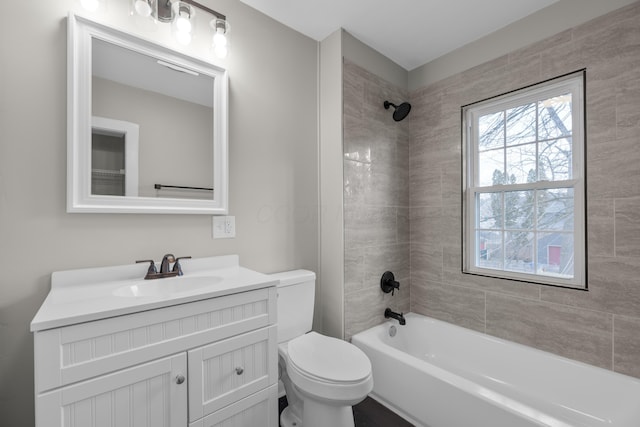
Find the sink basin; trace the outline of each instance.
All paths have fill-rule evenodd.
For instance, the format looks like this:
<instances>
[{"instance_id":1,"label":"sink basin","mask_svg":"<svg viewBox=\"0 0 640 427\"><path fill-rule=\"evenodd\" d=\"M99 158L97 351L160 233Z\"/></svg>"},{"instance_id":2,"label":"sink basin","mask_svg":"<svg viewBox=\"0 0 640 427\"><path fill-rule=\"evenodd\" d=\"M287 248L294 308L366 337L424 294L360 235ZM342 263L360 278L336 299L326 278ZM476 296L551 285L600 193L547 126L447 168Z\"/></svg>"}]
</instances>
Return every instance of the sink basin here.
<instances>
[{"instance_id":1,"label":"sink basin","mask_svg":"<svg viewBox=\"0 0 640 427\"><path fill-rule=\"evenodd\" d=\"M221 282L223 278L215 276L189 277L181 277L169 278L150 280L140 280L128 285L117 288L113 291L113 295L121 297L149 297L168 296L191 292L211 286Z\"/></svg>"}]
</instances>

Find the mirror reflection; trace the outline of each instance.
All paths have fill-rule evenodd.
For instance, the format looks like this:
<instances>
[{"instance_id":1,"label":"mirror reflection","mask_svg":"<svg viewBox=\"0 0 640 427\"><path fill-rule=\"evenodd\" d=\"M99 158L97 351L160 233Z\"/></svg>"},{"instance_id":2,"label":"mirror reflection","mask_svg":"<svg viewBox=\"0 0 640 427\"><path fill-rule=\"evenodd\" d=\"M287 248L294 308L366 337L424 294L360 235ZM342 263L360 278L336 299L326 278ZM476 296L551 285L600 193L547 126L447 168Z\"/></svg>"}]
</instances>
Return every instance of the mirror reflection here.
<instances>
[{"instance_id":1,"label":"mirror reflection","mask_svg":"<svg viewBox=\"0 0 640 427\"><path fill-rule=\"evenodd\" d=\"M226 70L198 57L186 55L169 47L70 13L69 17L68 74L68 109L69 113L67 157L67 211L79 213L128 213L224 215L228 213L228 75Z\"/></svg>"},{"instance_id":2,"label":"mirror reflection","mask_svg":"<svg viewBox=\"0 0 640 427\"><path fill-rule=\"evenodd\" d=\"M91 120L91 194L128 197L177 198L213 200L214 196L214 131L213 127L214 78L166 61L162 60L92 37Z\"/></svg>"}]
</instances>

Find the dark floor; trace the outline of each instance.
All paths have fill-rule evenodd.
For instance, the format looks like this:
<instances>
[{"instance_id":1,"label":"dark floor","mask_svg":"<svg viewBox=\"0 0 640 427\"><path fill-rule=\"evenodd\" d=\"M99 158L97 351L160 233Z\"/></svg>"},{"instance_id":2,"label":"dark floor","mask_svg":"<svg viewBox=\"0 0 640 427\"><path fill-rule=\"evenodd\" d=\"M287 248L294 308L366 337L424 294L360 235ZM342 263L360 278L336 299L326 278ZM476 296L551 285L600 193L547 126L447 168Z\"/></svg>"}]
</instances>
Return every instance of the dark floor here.
<instances>
[{"instance_id":1,"label":"dark floor","mask_svg":"<svg viewBox=\"0 0 640 427\"><path fill-rule=\"evenodd\" d=\"M414 427L414 426L370 397L367 397L364 401L358 404L353 407L354 418L356 427ZM279 413L287 406L286 397L279 398Z\"/></svg>"}]
</instances>

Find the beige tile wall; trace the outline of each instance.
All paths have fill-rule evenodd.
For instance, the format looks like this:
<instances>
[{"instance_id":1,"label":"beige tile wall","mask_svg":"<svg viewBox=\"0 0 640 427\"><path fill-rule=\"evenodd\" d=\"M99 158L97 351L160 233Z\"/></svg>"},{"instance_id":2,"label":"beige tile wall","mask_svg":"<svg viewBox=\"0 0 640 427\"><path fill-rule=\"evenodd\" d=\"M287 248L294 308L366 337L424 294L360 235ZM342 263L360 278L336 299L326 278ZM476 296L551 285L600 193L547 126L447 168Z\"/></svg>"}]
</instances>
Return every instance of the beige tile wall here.
<instances>
[{"instance_id":1,"label":"beige tile wall","mask_svg":"<svg viewBox=\"0 0 640 427\"><path fill-rule=\"evenodd\" d=\"M344 128L343 142L344 152L344 217L345 261L345 339L349 339L354 334L385 321L383 313L386 306L395 311L407 312L409 308L410 285L409 280L409 172L407 166L409 159L409 121L395 122L392 118L392 109L385 111L383 104L385 100L398 104L408 99L408 93L345 59L343 70ZM380 278L386 270L392 271L401 285L400 290L393 295L383 293L380 288Z\"/></svg>"},{"instance_id":2,"label":"beige tile wall","mask_svg":"<svg viewBox=\"0 0 640 427\"><path fill-rule=\"evenodd\" d=\"M409 94L414 108L410 117L409 162L411 310L618 372L640 377L640 1L624 8ZM587 152L588 291L571 290L461 274L461 151L460 106L577 70L587 68Z\"/></svg>"}]
</instances>

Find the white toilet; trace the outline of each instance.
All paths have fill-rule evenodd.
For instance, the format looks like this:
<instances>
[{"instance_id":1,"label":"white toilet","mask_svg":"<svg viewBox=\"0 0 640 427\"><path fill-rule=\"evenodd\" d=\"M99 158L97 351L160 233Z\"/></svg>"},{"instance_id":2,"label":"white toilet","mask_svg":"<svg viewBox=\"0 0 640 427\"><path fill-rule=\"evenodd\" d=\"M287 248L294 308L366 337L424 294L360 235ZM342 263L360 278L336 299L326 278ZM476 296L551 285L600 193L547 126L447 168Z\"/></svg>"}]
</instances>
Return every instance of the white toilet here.
<instances>
[{"instance_id":1,"label":"white toilet","mask_svg":"<svg viewBox=\"0 0 640 427\"><path fill-rule=\"evenodd\" d=\"M278 320L279 366L280 378L285 388L288 404L280 418L281 427L354 427L352 406L362 401L373 388L372 368L368 357L357 347L345 341L311 332L315 290L315 273L305 270L296 270L270 275L279 280L277 308Z\"/></svg>"}]
</instances>

